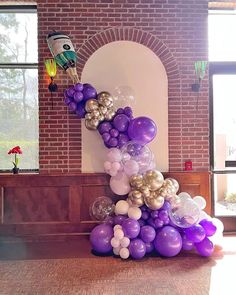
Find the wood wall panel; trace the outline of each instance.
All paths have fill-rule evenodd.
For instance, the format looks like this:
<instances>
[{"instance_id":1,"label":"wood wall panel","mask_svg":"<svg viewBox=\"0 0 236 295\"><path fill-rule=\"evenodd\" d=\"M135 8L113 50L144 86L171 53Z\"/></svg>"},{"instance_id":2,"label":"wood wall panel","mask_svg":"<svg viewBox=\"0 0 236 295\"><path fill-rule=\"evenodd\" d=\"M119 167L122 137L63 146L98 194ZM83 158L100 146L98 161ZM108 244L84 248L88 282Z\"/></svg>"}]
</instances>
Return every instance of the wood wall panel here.
<instances>
[{"instance_id":1,"label":"wood wall panel","mask_svg":"<svg viewBox=\"0 0 236 295\"><path fill-rule=\"evenodd\" d=\"M97 197L104 196L109 196L116 202L120 197L113 194L109 187L109 177L104 174L56 175L58 176L48 175L0 175L0 239L7 239L22 238L31 240L43 239L41 240L66 238L77 235L89 233L97 222L91 219L89 212L90 206ZM175 172L173 173L163 173L165 177L173 177L180 183L180 191L185 191L191 194L191 196L201 195L207 200L207 213L211 215L210 180L209 172Z\"/></svg>"}]
</instances>

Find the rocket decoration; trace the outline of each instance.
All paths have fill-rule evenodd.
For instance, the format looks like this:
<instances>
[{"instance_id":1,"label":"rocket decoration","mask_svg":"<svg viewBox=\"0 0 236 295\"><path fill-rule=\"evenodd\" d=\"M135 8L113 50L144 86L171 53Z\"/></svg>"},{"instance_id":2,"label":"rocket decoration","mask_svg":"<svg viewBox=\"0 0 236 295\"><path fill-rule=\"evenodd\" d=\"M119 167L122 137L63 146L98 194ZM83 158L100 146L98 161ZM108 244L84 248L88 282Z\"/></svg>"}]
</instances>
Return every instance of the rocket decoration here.
<instances>
[{"instance_id":1,"label":"rocket decoration","mask_svg":"<svg viewBox=\"0 0 236 295\"><path fill-rule=\"evenodd\" d=\"M57 64L64 69L69 76L72 80L74 84L78 82L79 82L78 73L77 75L76 67L77 55L74 48L72 43L68 35L66 35L60 32L54 32L56 31L53 32L48 34L47 39L48 46Z\"/></svg>"}]
</instances>

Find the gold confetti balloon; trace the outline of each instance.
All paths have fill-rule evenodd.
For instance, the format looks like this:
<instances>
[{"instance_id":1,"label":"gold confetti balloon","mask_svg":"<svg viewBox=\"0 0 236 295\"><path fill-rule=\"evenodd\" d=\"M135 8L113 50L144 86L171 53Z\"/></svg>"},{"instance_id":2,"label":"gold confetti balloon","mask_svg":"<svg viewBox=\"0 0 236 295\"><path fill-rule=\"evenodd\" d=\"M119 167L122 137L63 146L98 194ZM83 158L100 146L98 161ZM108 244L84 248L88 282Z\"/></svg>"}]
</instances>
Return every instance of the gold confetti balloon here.
<instances>
[{"instance_id":1,"label":"gold confetti balloon","mask_svg":"<svg viewBox=\"0 0 236 295\"><path fill-rule=\"evenodd\" d=\"M142 187L143 185L143 176L139 174L135 175L134 175L130 177L130 185L134 188L138 189Z\"/></svg>"},{"instance_id":2,"label":"gold confetti balloon","mask_svg":"<svg viewBox=\"0 0 236 295\"><path fill-rule=\"evenodd\" d=\"M98 110L99 109L99 105L97 100L95 99L91 99L87 100L85 105L85 109L87 112L91 112L95 110Z\"/></svg>"},{"instance_id":3,"label":"gold confetti balloon","mask_svg":"<svg viewBox=\"0 0 236 295\"><path fill-rule=\"evenodd\" d=\"M144 200L142 194L139 190L133 190L129 193L128 198L128 202L130 203L134 206L140 207L141 206L144 204Z\"/></svg>"},{"instance_id":4,"label":"gold confetti balloon","mask_svg":"<svg viewBox=\"0 0 236 295\"><path fill-rule=\"evenodd\" d=\"M150 170L145 173L143 178L144 180L145 185L152 191L158 190L163 184L164 180L162 173L156 170Z\"/></svg>"}]
</instances>

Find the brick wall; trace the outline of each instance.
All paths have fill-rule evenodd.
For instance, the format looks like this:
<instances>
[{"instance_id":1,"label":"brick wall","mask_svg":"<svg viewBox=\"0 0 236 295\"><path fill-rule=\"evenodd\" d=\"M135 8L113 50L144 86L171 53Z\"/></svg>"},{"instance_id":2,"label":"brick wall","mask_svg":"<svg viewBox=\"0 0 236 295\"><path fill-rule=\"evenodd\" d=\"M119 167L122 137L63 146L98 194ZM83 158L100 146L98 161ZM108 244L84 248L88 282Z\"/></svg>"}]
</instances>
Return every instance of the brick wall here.
<instances>
[{"instance_id":1,"label":"brick wall","mask_svg":"<svg viewBox=\"0 0 236 295\"><path fill-rule=\"evenodd\" d=\"M186 160L192 160L194 170L209 170L209 147L208 82L206 77L203 83L201 91L197 94L191 91L191 85L194 81L194 60L207 60L207 24L208 0L165 0L161 1L153 0L72 0L67 3L63 0L38 0L39 50L39 97L40 119L40 173L70 173L79 172L81 168L81 122L75 115L69 114L63 102L63 91L70 83L67 75L60 70L56 80L60 90L54 95L54 109L51 108L50 97L47 88L43 61L51 56L44 37L53 29L65 32L70 36L75 47L81 55L81 60L77 70L80 73L86 60L93 51L107 42L115 40L130 40L134 31L141 35L135 41L145 44L158 54L162 53L161 59L164 65L168 67L168 59L171 67L167 71L169 82L169 149L170 171L181 171ZM159 44L154 49L148 41L152 36ZM165 50L160 53L160 43Z\"/></svg>"}]
</instances>

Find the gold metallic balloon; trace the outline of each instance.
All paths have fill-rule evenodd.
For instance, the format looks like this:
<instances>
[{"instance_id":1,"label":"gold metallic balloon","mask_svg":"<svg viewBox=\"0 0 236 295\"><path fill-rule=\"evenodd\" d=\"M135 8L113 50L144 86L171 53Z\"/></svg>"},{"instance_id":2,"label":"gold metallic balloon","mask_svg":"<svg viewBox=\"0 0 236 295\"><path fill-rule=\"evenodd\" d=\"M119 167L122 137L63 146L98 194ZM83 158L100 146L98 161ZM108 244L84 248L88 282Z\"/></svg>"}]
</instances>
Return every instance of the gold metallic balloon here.
<instances>
[{"instance_id":1,"label":"gold metallic balloon","mask_svg":"<svg viewBox=\"0 0 236 295\"><path fill-rule=\"evenodd\" d=\"M91 119L90 122L91 125L95 127L93 128L96 129L98 127L99 123L100 123L98 119L94 118L95 119Z\"/></svg>"},{"instance_id":2,"label":"gold metallic balloon","mask_svg":"<svg viewBox=\"0 0 236 295\"><path fill-rule=\"evenodd\" d=\"M110 107L113 106L113 99L110 93L104 91L104 92L99 93L97 99L98 97L98 100L99 104L106 107Z\"/></svg>"},{"instance_id":3,"label":"gold metallic balloon","mask_svg":"<svg viewBox=\"0 0 236 295\"><path fill-rule=\"evenodd\" d=\"M142 187L143 185L143 176L139 174L135 175L134 175L130 177L130 185L134 188L138 189Z\"/></svg>"},{"instance_id":4,"label":"gold metallic balloon","mask_svg":"<svg viewBox=\"0 0 236 295\"><path fill-rule=\"evenodd\" d=\"M91 130L95 130L96 128L97 127L93 127L95 126L91 124L91 120L85 119L85 125L87 129Z\"/></svg>"},{"instance_id":5,"label":"gold metallic balloon","mask_svg":"<svg viewBox=\"0 0 236 295\"><path fill-rule=\"evenodd\" d=\"M175 189L175 193L177 193L179 189L179 184L177 180L173 178L167 178L166 180L165 178L165 182L167 180L172 182L172 186L173 185Z\"/></svg>"},{"instance_id":6,"label":"gold metallic balloon","mask_svg":"<svg viewBox=\"0 0 236 295\"><path fill-rule=\"evenodd\" d=\"M94 110L92 111L91 112L92 118L97 118L101 115L100 114L99 110Z\"/></svg>"},{"instance_id":7,"label":"gold metallic balloon","mask_svg":"<svg viewBox=\"0 0 236 295\"><path fill-rule=\"evenodd\" d=\"M107 113L104 115L105 119L109 121L112 120L115 115L115 112L112 110L108 109Z\"/></svg>"},{"instance_id":8,"label":"gold metallic balloon","mask_svg":"<svg viewBox=\"0 0 236 295\"><path fill-rule=\"evenodd\" d=\"M134 206L140 207L141 206L144 204L144 200L141 192L137 190L133 190L129 193L128 197L129 203L130 203Z\"/></svg>"},{"instance_id":9,"label":"gold metallic balloon","mask_svg":"<svg viewBox=\"0 0 236 295\"><path fill-rule=\"evenodd\" d=\"M89 99L88 101L87 99L85 106L85 110L88 112L90 112L94 110L97 110L99 107L98 101L95 99Z\"/></svg>"},{"instance_id":10,"label":"gold metallic balloon","mask_svg":"<svg viewBox=\"0 0 236 295\"><path fill-rule=\"evenodd\" d=\"M159 209L163 206L164 202L164 198L160 196L156 197L148 197L144 198L144 203L145 201L146 206L153 210L155 210Z\"/></svg>"},{"instance_id":11,"label":"gold metallic balloon","mask_svg":"<svg viewBox=\"0 0 236 295\"><path fill-rule=\"evenodd\" d=\"M85 119L91 120L92 118L92 117L91 113L87 113L86 115L85 113Z\"/></svg>"},{"instance_id":12,"label":"gold metallic balloon","mask_svg":"<svg viewBox=\"0 0 236 295\"><path fill-rule=\"evenodd\" d=\"M150 190L153 191L154 191L160 188L162 185L164 181L164 177L163 177L162 173L156 170L150 170L145 173L143 178L144 180L145 185L147 185Z\"/></svg>"},{"instance_id":13,"label":"gold metallic balloon","mask_svg":"<svg viewBox=\"0 0 236 295\"><path fill-rule=\"evenodd\" d=\"M98 116L98 120L101 122L105 120L105 118L103 114L101 114Z\"/></svg>"},{"instance_id":14,"label":"gold metallic balloon","mask_svg":"<svg viewBox=\"0 0 236 295\"><path fill-rule=\"evenodd\" d=\"M151 193L148 187L144 185L142 185L140 189L139 187L140 192L142 193L143 197L149 197Z\"/></svg>"},{"instance_id":15,"label":"gold metallic balloon","mask_svg":"<svg viewBox=\"0 0 236 295\"><path fill-rule=\"evenodd\" d=\"M100 105L99 108L100 113L104 115L107 113L108 109L107 107Z\"/></svg>"}]
</instances>

